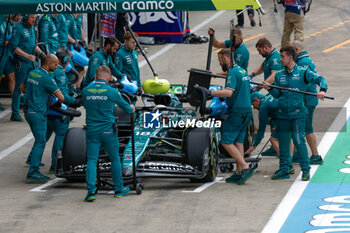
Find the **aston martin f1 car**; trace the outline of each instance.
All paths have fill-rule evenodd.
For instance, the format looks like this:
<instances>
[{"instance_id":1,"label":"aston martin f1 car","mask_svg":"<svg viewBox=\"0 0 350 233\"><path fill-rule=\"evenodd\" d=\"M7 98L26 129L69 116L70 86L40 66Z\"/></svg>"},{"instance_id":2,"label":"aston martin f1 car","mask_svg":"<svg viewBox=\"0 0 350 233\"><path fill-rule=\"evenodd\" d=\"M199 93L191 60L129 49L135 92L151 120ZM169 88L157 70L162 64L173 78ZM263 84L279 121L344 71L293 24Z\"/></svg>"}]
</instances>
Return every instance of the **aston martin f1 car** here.
<instances>
[{"instance_id":1,"label":"aston martin f1 car","mask_svg":"<svg viewBox=\"0 0 350 233\"><path fill-rule=\"evenodd\" d=\"M119 149L125 183L130 183L133 178L139 179L146 177L181 178L187 178L194 182L207 182L215 180L218 173L219 164L233 164L234 161L225 162L225 152L219 147L221 122L223 119L221 115L214 116L213 112L223 114L222 110L216 108L222 108L222 103L206 106L206 100L201 93L194 95L188 95L195 89L194 85L198 83L190 78L188 86L182 85L173 85L169 93L158 95L143 94L142 98L144 106L138 107L136 112L130 115L115 107L115 113L118 125ZM72 128L66 133L63 150L58 154L55 175L69 180L84 180L86 168L85 128L81 128ZM111 177L110 162L102 147L98 165L98 182L102 185L106 184L103 179ZM135 100L130 94L122 93L123 98L131 102ZM183 107L185 101L198 108L188 107ZM252 139L251 134L247 136L248 146ZM140 184L137 193L142 191ZM136 160L133 167L133 157ZM215 86L211 88L221 88Z\"/></svg>"}]
</instances>

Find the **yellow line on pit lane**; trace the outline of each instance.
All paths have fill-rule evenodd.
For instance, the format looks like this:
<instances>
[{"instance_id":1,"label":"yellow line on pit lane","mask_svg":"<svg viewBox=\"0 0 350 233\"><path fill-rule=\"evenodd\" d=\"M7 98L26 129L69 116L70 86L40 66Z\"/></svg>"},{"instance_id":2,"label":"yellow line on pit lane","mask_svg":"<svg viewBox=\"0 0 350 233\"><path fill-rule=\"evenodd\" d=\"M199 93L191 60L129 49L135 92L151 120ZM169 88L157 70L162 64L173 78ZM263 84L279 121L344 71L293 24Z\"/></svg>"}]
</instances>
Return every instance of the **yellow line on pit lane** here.
<instances>
[{"instance_id":1,"label":"yellow line on pit lane","mask_svg":"<svg viewBox=\"0 0 350 233\"><path fill-rule=\"evenodd\" d=\"M262 36L266 34L264 33L260 33L260 34L246 38L247 39L243 39L244 42L247 42L248 41Z\"/></svg>"},{"instance_id":2,"label":"yellow line on pit lane","mask_svg":"<svg viewBox=\"0 0 350 233\"><path fill-rule=\"evenodd\" d=\"M310 39L308 38L313 37L323 33L327 31L332 30L336 28L345 24L346 23L350 23L350 20L346 20L344 21L339 23L332 26L330 26L321 30L317 32L315 32L304 37L306 39Z\"/></svg>"},{"instance_id":3,"label":"yellow line on pit lane","mask_svg":"<svg viewBox=\"0 0 350 233\"><path fill-rule=\"evenodd\" d=\"M255 39L264 35L265 35L265 33L261 33L259 34L258 34L254 36L253 36L243 39L243 42L245 42ZM220 49L213 50L213 53L217 53L221 51L222 49L223 48L218 48Z\"/></svg>"},{"instance_id":4,"label":"yellow line on pit lane","mask_svg":"<svg viewBox=\"0 0 350 233\"><path fill-rule=\"evenodd\" d=\"M321 51L324 53L326 53L338 48L343 46L344 45L349 44L350 42L350 40L346 40L348 41L345 41L328 49Z\"/></svg>"}]
</instances>

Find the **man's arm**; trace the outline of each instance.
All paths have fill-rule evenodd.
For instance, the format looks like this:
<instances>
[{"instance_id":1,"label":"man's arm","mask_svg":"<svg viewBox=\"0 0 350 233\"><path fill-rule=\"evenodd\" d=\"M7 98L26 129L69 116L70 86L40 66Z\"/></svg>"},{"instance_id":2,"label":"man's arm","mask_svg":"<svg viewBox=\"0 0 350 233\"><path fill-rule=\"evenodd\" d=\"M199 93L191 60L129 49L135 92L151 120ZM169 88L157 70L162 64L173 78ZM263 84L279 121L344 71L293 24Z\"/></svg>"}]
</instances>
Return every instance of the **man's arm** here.
<instances>
[{"instance_id":1,"label":"man's arm","mask_svg":"<svg viewBox=\"0 0 350 233\"><path fill-rule=\"evenodd\" d=\"M114 64L116 69L118 70L122 70L123 68L123 58L121 54L117 52L114 57Z\"/></svg>"},{"instance_id":2,"label":"man's arm","mask_svg":"<svg viewBox=\"0 0 350 233\"><path fill-rule=\"evenodd\" d=\"M120 80L123 75L124 77L124 74L119 71L115 66L112 61L111 56L108 57L109 61L109 67L111 70L112 75L116 77L117 77L118 80Z\"/></svg>"},{"instance_id":3,"label":"man's arm","mask_svg":"<svg viewBox=\"0 0 350 233\"><path fill-rule=\"evenodd\" d=\"M259 145L261 141L264 137L265 130L269 120L268 111L266 108L262 107L261 107L259 111L259 128L254 140L253 145L255 147Z\"/></svg>"},{"instance_id":4,"label":"man's arm","mask_svg":"<svg viewBox=\"0 0 350 233\"><path fill-rule=\"evenodd\" d=\"M9 43L8 42L6 37L5 39L5 36L6 24L7 20L5 20L0 26L0 46L1 48L4 44L4 41L5 43ZM5 45L6 46L8 44L5 44ZM6 38L6 42L5 41L5 40Z\"/></svg>"},{"instance_id":5,"label":"man's arm","mask_svg":"<svg viewBox=\"0 0 350 233\"><path fill-rule=\"evenodd\" d=\"M50 24L48 20L46 20L42 19L39 23L39 42L42 42L46 44L46 45L48 44L49 32L49 28ZM45 17L47 17L47 15L42 16Z\"/></svg>"},{"instance_id":6,"label":"man's arm","mask_svg":"<svg viewBox=\"0 0 350 233\"><path fill-rule=\"evenodd\" d=\"M62 15L58 15L57 18L57 26L58 38L60 45L60 47L67 47L68 35L68 30L66 20L64 16Z\"/></svg>"},{"instance_id":7,"label":"man's arm","mask_svg":"<svg viewBox=\"0 0 350 233\"><path fill-rule=\"evenodd\" d=\"M267 89L272 96L276 98L278 98L281 94L280 90L276 88L271 88L270 86L271 84L266 81L264 81L263 84L263 88ZM279 80L275 78L274 82L274 85L279 86ZM277 72L276 74L275 72L275 77L276 77Z\"/></svg>"},{"instance_id":8,"label":"man's arm","mask_svg":"<svg viewBox=\"0 0 350 233\"><path fill-rule=\"evenodd\" d=\"M224 41L220 41L216 39L215 34L215 30L211 28L208 29L208 34L211 35L213 35L213 46L216 48L225 48L225 43Z\"/></svg>"},{"instance_id":9,"label":"man's arm","mask_svg":"<svg viewBox=\"0 0 350 233\"><path fill-rule=\"evenodd\" d=\"M259 112L259 128L257 134L255 135L253 145L248 148L245 152L245 154L249 154L253 152L258 145L259 145L261 141L264 137L265 130L269 120L268 113L267 109L263 107L260 105L261 106Z\"/></svg>"},{"instance_id":10,"label":"man's arm","mask_svg":"<svg viewBox=\"0 0 350 233\"><path fill-rule=\"evenodd\" d=\"M64 97L61 91L57 85L57 84L53 78L51 77L45 77L45 81L43 83L46 90L50 93L55 95L58 99L61 104L64 100Z\"/></svg>"},{"instance_id":11,"label":"man's arm","mask_svg":"<svg viewBox=\"0 0 350 233\"><path fill-rule=\"evenodd\" d=\"M21 29L17 26L16 27L14 30L13 36L10 42L9 48L12 53L27 59L33 62L35 61L35 56L27 53L23 51L23 50L18 47L21 39L21 35L20 33Z\"/></svg>"},{"instance_id":12,"label":"man's arm","mask_svg":"<svg viewBox=\"0 0 350 233\"><path fill-rule=\"evenodd\" d=\"M219 90L213 90L211 91L211 95L214 96L222 98L231 97L234 91L234 89L230 88L225 88L227 89Z\"/></svg>"},{"instance_id":13,"label":"man's arm","mask_svg":"<svg viewBox=\"0 0 350 233\"><path fill-rule=\"evenodd\" d=\"M319 75L318 75L314 72L308 69L308 70L304 71L307 73L305 73L304 82L306 83L310 83L317 84L319 87L320 85L320 91L317 95L318 98L323 100L328 88L328 85L326 79Z\"/></svg>"},{"instance_id":14,"label":"man's arm","mask_svg":"<svg viewBox=\"0 0 350 233\"><path fill-rule=\"evenodd\" d=\"M20 90L25 93L26 89L26 86L22 83L20 86Z\"/></svg>"},{"instance_id":15,"label":"man's arm","mask_svg":"<svg viewBox=\"0 0 350 233\"><path fill-rule=\"evenodd\" d=\"M57 85L61 91L64 97L64 103L70 105L68 104L72 104L76 102L76 99L68 94L68 85L67 87L68 82L68 78L64 72L57 74L55 74L55 78Z\"/></svg>"},{"instance_id":16,"label":"man's arm","mask_svg":"<svg viewBox=\"0 0 350 233\"><path fill-rule=\"evenodd\" d=\"M272 72L271 70L271 74L265 81L271 84L273 84L275 80L275 76L276 72L274 69Z\"/></svg>"},{"instance_id":17,"label":"man's arm","mask_svg":"<svg viewBox=\"0 0 350 233\"><path fill-rule=\"evenodd\" d=\"M85 36L83 28L83 24L81 27L80 33L81 31L81 38L83 42L86 42Z\"/></svg>"},{"instance_id":18,"label":"man's arm","mask_svg":"<svg viewBox=\"0 0 350 233\"><path fill-rule=\"evenodd\" d=\"M255 69L249 76L253 79L253 77L254 77L263 73L263 66L261 65Z\"/></svg>"},{"instance_id":19,"label":"man's arm","mask_svg":"<svg viewBox=\"0 0 350 233\"><path fill-rule=\"evenodd\" d=\"M111 97L114 103L115 103L123 110L128 113L130 113L134 112L135 109L133 105L126 102L120 94L118 90L112 88L110 89L112 92Z\"/></svg>"},{"instance_id":20,"label":"man's arm","mask_svg":"<svg viewBox=\"0 0 350 233\"><path fill-rule=\"evenodd\" d=\"M57 97L59 102L62 103L64 102L64 97L61 91L59 89L57 90L53 93L56 97Z\"/></svg>"}]
</instances>

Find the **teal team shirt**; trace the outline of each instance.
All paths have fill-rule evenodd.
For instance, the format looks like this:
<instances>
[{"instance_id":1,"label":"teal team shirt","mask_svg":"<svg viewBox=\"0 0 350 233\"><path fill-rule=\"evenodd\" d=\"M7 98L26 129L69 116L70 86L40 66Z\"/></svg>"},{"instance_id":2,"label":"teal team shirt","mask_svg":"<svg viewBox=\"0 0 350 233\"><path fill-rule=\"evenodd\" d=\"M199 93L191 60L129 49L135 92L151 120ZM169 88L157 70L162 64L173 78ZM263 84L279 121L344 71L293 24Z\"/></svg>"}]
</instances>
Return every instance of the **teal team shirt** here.
<instances>
[{"instance_id":1,"label":"teal team shirt","mask_svg":"<svg viewBox=\"0 0 350 233\"><path fill-rule=\"evenodd\" d=\"M27 23L23 21L19 23L18 23L15 28L14 30L12 40L11 38L9 48L12 54L14 54L17 48L19 48L23 51L28 54L32 54L36 43L36 38L35 34L34 27L27 24ZM21 60L21 62L31 63L31 61L21 56L14 55L16 59L17 58Z\"/></svg>"},{"instance_id":2,"label":"teal team shirt","mask_svg":"<svg viewBox=\"0 0 350 233\"><path fill-rule=\"evenodd\" d=\"M277 113L278 105L278 100L270 95L265 95L261 100L259 110L259 128L255 137L254 141L253 146L255 146L259 145L261 141L264 137L265 130L271 119L272 119L276 120L277 118L276 111Z\"/></svg>"},{"instance_id":3,"label":"teal team shirt","mask_svg":"<svg viewBox=\"0 0 350 233\"><path fill-rule=\"evenodd\" d=\"M82 92L83 104L86 110L86 116L87 134L92 135L90 134L105 132L111 130L112 126L115 121L114 108L116 104L127 113L131 113L132 109L128 103L123 99L118 90L115 89L109 86L105 80L98 79L85 88L84 88Z\"/></svg>"},{"instance_id":4,"label":"teal team shirt","mask_svg":"<svg viewBox=\"0 0 350 233\"><path fill-rule=\"evenodd\" d=\"M77 35L76 33L77 39L81 41L82 39L82 32L81 30L83 22L83 16L82 14L78 16L75 19L76 26L77 30Z\"/></svg>"},{"instance_id":5,"label":"teal team shirt","mask_svg":"<svg viewBox=\"0 0 350 233\"><path fill-rule=\"evenodd\" d=\"M43 42L47 45L49 50L48 53L55 53L58 49L59 44L58 35L57 29L54 20L50 14L45 14L47 15L42 16L39 22L39 42Z\"/></svg>"},{"instance_id":6,"label":"teal team shirt","mask_svg":"<svg viewBox=\"0 0 350 233\"><path fill-rule=\"evenodd\" d=\"M65 14L64 16L66 20L67 25L68 35L74 39L76 41L78 38L78 31L76 21L74 16L72 15L74 14Z\"/></svg>"},{"instance_id":7,"label":"teal team shirt","mask_svg":"<svg viewBox=\"0 0 350 233\"><path fill-rule=\"evenodd\" d=\"M33 70L29 72L27 76L23 82L26 88L25 96L28 104L28 112L34 112L45 113L47 110L47 105L48 99L50 95L60 90L59 89L56 83L47 70L41 67Z\"/></svg>"},{"instance_id":8,"label":"teal team shirt","mask_svg":"<svg viewBox=\"0 0 350 233\"><path fill-rule=\"evenodd\" d=\"M15 25L14 23L10 21L8 25L7 32L7 34L6 31L7 20L4 20L0 25L0 55L2 55L4 47L4 42L7 41L9 36L13 37L13 32ZM8 46L5 46L5 49L4 56L7 57L11 56L11 52L8 50ZM6 35L4 34L6 33Z\"/></svg>"},{"instance_id":9,"label":"teal team shirt","mask_svg":"<svg viewBox=\"0 0 350 233\"><path fill-rule=\"evenodd\" d=\"M234 50L233 55L234 53L234 60L237 65L241 67L245 70L247 71L248 66L249 62L249 52L244 42L241 42L239 46ZM229 40L225 40L225 46L226 48L230 48L231 41Z\"/></svg>"},{"instance_id":10,"label":"teal team shirt","mask_svg":"<svg viewBox=\"0 0 350 233\"><path fill-rule=\"evenodd\" d=\"M226 98L227 100L228 112L231 117L236 114L240 114L244 113L251 112L250 84L249 78L245 70L239 66L235 64L229 71L226 78L225 88L232 89L234 91L231 97Z\"/></svg>"},{"instance_id":11,"label":"teal team shirt","mask_svg":"<svg viewBox=\"0 0 350 233\"><path fill-rule=\"evenodd\" d=\"M277 71L282 69L282 64L280 60L281 58L280 53L274 48L267 56L262 64L264 73L264 80L266 80L272 73L272 71Z\"/></svg>"},{"instance_id":12,"label":"teal team shirt","mask_svg":"<svg viewBox=\"0 0 350 233\"><path fill-rule=\"evenodd\" d=\"M124 46L118 50L114 57L115 63L116 68L122 73L130 76L131 80L136 81L137 81L138 87L141 87L140 74L140 72L138 62L138 55L136 51L135 50L131 50Z\"/></svg>"},{"instance_id":13,"label":"teal team shirt","mask_svg":"<svg viewBox=\"0 0 350 233\"><path fill-rule=\"evenodd\" d=\"M306 51L304 51L295 56L295 61L298 66L301 66L305 68L305 69L309 69L315 73L317 73L316 67L315 65L309 56L308 52ZM305 104L308 107L314 107L318 105L318 98L313 96L307 95L304 96ZM305 91L317 94L317 85L315 84L313 84L309 83Z\"/></svg>"},{"instance_id":14,"label":"teal team shirt","mask_svg":"<svg viewBox=\"0 0 350 233\"><path fill-rule=\"evenodd\" d=\"M68 42L68 30L67 23L65 18L62 14L58 14L58 16L56 17L51 15L52 19L55 24L57 30L58 36L59 48L64 47L62 48L67 48Z\"/></svg>"},{"instance_id":15,"label":"teal team shirt","mask_svg":"<svg viewBox=\"0 0 350 233\"><path fill-rule=\"evenodd\" d=\"M72 104L76 102L76 99L69 95L68 84L68 78L62 66L58 64L58 68L52 73L51 74L52 78L54 79L57 85L61 91L64 97L64 103L70 105L68 104Z\"/></svg>"},{"instance_id":16,"label":"teal team shirt","mask_svg":"<svg viewBox=\"0 0 350 233\"><path fill-rule=\"evenodd\" d=\"M306 69L296 64L290 72L285 68L281 70L276 72L275 80L274 85L289 88L295 89L296 90L305 91L309 83L316 84L320 86L321 90L327 91L327 83L325 79L309 69ZM304 118L306 113L306 109L304 103L304 94L293 92L272 88L269 93L276 98L278 98L278 118L291 120L293 119Z\"/></svg>"},{"instance_id":17,"label":"teal team shirt","mask_svg":"<svg viewBox=\"0 0 350 233\"><path fill-rule=\"evenodd\" d=\"M123 75L115 66L112 60L112 57L104 51L102 47L90 57L89 62L88 69L85 77L82 83L83 87L87 86L88 84L94 80L96 73L98 67L103 66L108 66L111 70L112 75L120 79Z\"/></svg>"}]
</instances>

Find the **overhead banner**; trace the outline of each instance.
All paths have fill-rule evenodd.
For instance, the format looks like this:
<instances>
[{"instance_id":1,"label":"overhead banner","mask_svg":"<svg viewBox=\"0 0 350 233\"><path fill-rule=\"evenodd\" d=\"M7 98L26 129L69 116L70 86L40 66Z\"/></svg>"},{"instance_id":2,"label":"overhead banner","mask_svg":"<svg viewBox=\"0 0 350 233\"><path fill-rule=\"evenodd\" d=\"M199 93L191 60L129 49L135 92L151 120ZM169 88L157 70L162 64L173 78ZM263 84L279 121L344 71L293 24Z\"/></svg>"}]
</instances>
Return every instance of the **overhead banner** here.
<instances>
[{"instance_id":1,"label":"overhead banner","mask_svg":"<svg viewBox=\"0 0 350 233\"><path fill-rule=\"evenodd\" d=\"M261 7L261 6L258 0L112 0L106 1L72 0L64 0L58 1L48 0L0 0L0 14L28 14L67 13L104 13L127 12L140 12L163 11L192 11L227 10L240 10L244 9L248 6L252 6L255 10Z\"/></svg>"}]
</instances>

